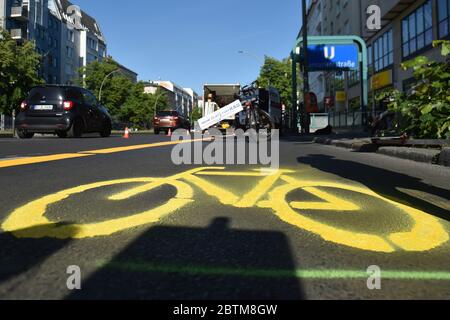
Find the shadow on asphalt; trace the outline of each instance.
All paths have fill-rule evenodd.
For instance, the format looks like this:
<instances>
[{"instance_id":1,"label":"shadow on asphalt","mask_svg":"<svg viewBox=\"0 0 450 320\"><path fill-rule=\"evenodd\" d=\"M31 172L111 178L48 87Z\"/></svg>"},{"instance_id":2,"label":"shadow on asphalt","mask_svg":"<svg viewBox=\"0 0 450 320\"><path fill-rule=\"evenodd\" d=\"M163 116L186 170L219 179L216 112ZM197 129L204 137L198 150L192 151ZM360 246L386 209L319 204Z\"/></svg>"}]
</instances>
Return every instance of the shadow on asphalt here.
<instances>
[{"instance_id":1,"label":"shadow on asphalt","mask_svg":"<svg viewBox=\"0 0 450 320\"><path fill-rule=\"evenodd\" d=\"M304 298L299 281L294 277L295 267L291 254L288 240L284 234L278 232L266 231L234 230L229 228L229 218L217 218L207 229L195 228L158 226L150 229L112 260L102 264L98 272L82 283L82 290L73 293L66 299L151 299L158 300L173 299L178 300L215 299L285 299L296 300Z\"/></svg>"},{"instance_id":2,"label":"shadow on asphalt","mask_svg":"<svg viewBox=\"0 0 450 320\"><path fill-rule=\"evenodd\" d=\"M337 175L343 178L358 182L366 186L375 192L387 198L413 207L445 220L450 221L450 216L447 210L441 208L430 203L406 194L395 188L401 188L412 189L432 194L450 201L448 190L443 189L425 184L419 179L403 174L366 165L356 162L337 159L332 156L317 154L297 158L299 163L306 164L322 171Z\"/></svg>"},{"instance_id":3,"label":"shadow on asphalt","mask_svg":"<svg viewBox=\"0 0 450 320\"><path fill-rule=\"evenodd\" d=\"M0 258L0 283L4 282L14 277L26 272L45 261L49 257L63 248L71 242L71 240L61 240L46 238L41 239L17 238L13 233L0 233L0 247L1 251ZM41 226L17 231L17 234L23 233L27 234L32 233L39 234ZM77 233L77 229L74 227L71 231L73 235Z\"/></svg>"}]
</instances>

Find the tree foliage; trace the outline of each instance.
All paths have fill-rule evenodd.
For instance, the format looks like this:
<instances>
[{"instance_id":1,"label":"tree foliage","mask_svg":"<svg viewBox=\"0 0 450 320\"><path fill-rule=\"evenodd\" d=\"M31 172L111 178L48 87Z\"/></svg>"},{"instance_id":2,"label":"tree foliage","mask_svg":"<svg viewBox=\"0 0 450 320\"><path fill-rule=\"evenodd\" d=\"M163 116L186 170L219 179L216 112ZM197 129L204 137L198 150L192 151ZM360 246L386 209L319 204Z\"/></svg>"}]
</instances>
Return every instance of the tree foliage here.
<instances>
[{"instance_id":1,"label":"tree foliage","mask_svg":"<svg viewBox=\"0 0 450 320\"><path fill-rule=\"evenodd\" d=\"M191 120L190 118L191 124L193 124L202 118L202 109L200 107L194 106L191 116Z\"/></svg>"},{"instance_id":2,"label":"tree foliage","mask_svg":"<svg viewBox=\"0 0 450 320\"><path fill-rule=\"evenodd\" d=\"M120 111L120 119L131 122L140 128L149 129L151 126L155 112L166 109L168 106L168 101L164 92L158 89L155 94L148 94L144 93L144 84L140 82L133 86L131 92Z\"/></svg>"},{"instance_id":3,"label":"tree foliage","mask_svg":"<svg viewBox=\"0 0 450 320\"><path fill-rule=\"evenodd\" d=\"M18 109L22 100L24 100L31 87L44 83L43 79L38 76L38 72L40 65L41 56L35 51L35 46L34 42L26 41L22 44L18 44L16 40L12 39L9 33L0 29L0 113L10 114L13 109Z\"/></svg>"},{"instance_id":4,"label":"tree foliage","mask_svg":"<svg viewBox=\"0 0 450 320\"><path fill-rule=\"evenodd\" d=\"M404 93L397 90L391 90L381 93L376 99L381 100L390 99L389 108L401 115L401 120L398 124L402 130L421 138L443 138L450 139L450 64L448 58L450 51L450 41L438 41L433 44L442 47L442 54L447 57L447 62L437 62L431 61L426 57L420 56L401 65L405 70L410 69L414 69L414 77L418 80L410 91Z\"/></svg>"},{"instance_id":5,"label":"tree foliage","mask_svg":"<svg viewBox=\"0 0 450 320\"><path fill-rule=\"evenodd\" d=\"M119 64L110 57L109 57L100 62L97 61L90 63L87 67L80 69L78 83L93 92L99 100L100 93L100 89L103 83L101 98L102 103L116 120L133 123L137 127L145 129L149 129L153 119L156 104L157 111L168 107L168 101L165 95L159 89L154 95L144 93L144 82L139 82L134 84L130 79L119 72L113 72L119 69Z\"/></svg>"},{"instance_id":6,"label":"tree foliage","mask_svg":"<svg viewBox=\"0 0 450 320\"><path fill-rule=\"evenodd\" d=\"M133 90L133 84L131 80L119 72L113 74L106 78L107 75L119 69L119 64L111 58L107 58L100 62L95 61L80 69L78 83L94 93L99 100L100 90L103 82L101 101L103 105L105 105L113 116L118 116L122 107L125 103Z\"/></svg>"},{"instance_id":7,"label":"tree foliage","mask_svg":"<svg viewBox=\"0 0 450 320\"><path fill-rule=\"evenodd\" d=\"M278 89L280 93L282 101L287 107L287 108L291 108L292 92L292 61L289 59L284 59L281 61L271 57L266 57L264 65L261 68L260 74L257 80L261 87L268 87L269 83L271 87Z\"/></svg>"}]
</instances>

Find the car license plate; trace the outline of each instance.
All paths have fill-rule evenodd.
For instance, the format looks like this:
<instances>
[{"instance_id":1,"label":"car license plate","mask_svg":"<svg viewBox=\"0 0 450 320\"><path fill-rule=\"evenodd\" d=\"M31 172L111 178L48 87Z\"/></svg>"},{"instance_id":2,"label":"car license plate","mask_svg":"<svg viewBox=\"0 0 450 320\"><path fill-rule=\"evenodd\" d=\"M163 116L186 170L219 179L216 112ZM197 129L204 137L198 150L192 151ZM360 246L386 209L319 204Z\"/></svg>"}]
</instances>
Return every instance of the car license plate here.
<instances>
[{"instance_id":1,"label":"car license plate","mask_svg":"<svg viewBox=\"0 0 450 320\"><path fill-rule=\"evenodd\" d=\"M34 108L34 110L53 110L53 105L35 105Z\"/></svg>"}]
</instances>

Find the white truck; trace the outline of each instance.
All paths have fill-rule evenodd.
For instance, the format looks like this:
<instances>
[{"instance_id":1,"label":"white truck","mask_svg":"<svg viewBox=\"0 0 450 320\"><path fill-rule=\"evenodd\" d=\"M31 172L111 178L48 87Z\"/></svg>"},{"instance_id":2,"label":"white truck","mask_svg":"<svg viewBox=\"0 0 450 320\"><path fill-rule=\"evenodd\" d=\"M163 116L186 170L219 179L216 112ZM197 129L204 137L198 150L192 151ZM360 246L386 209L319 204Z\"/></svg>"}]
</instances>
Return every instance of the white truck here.
<instances>
[{"instance_id":1,"label":"white truck","mask_svg":"<svg viewBox=\"0 0 450 320\"><path fill-rule=\"evenodd\" d=\"M239 99L241 88L241 84L204 84L204 96L203 117L207 116ZM282 106L280 94L277 89L273 88L268 89L261 88L256 91L258 97L260 109L269 114L277 129L281 129L282 121ZM219 129L225 130L229 128L235 127L236 124L241 125L245 122L245 114L241 113L240 115L232 116L218 124ZM238 118L239 123L235 123Z\"/></svg>"},{"instance_id":2,"label":"white truck","mask_svg":"<svg viewBox=\"0 0 450 320\"><path fill-rule=\"evenodd\" d=\"M203 118L226 106L232 103L239 98L241 86L240 84L204 84L204 95ZM227 129L234 126L235 122L236 116L232 116L222 121L219 125L219 129Z\"/></svg>"}]
</instances>

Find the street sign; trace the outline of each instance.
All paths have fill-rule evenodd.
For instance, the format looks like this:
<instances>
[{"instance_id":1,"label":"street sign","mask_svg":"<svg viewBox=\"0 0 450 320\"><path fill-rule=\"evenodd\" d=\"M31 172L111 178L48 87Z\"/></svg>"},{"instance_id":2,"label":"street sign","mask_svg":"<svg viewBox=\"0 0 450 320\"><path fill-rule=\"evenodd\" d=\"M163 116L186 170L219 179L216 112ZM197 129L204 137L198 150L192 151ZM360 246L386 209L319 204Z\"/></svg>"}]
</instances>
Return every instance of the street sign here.
<instances>
[{"instance_id":1,"label":"street sign","mask_svg":"<svg viewBox=\"0 0 450 320\"><path fill-rule=\"evenodd\" d=\"M240 101L236 99L236 101L207 116L199 120L198 121L199 127L200 125L201 130L205 130L218 123L224 120L229 118L229 117L237 114L244 110L242 105Z\"/></svg>"},{"instance_id":2,"label":"street sign","mask_svg":"<svg viewBox=\"0 0 450 320\"><path fill-rule=\"evenodd\" d=\"M308 45L308 53L309 71L316 71L339 70L357 70L359 67L359 55L358 57L359 50L357 46L353 44L332 44L328 45L322 44L318 45L314 44L312 45Z\"/></svg>"}]
</instances>

